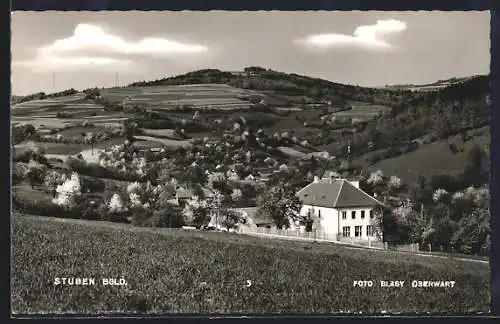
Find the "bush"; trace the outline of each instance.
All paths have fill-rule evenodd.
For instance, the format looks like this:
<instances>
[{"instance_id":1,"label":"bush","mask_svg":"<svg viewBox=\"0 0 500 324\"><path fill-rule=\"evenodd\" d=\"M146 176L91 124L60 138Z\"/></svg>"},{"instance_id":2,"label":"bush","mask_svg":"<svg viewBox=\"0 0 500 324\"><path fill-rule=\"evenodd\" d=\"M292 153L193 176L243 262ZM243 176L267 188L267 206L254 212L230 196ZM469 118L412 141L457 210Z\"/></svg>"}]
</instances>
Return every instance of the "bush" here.
<instances>
[{"instance_id":1,"label":"bush","mask_svg":"<svg viewBox=\"0 0 500 324\"><path fill-rule=\"evenodd\" d=\"M56 114L56 118L73 118L74 116L74 115L65 111L66 112L57 112Z\"/></svg>"},{"instance_id":2,"label":"bush","mask_svg":"<svg viewBox=\"0 0 500 324\"><path fill-rule=\"evenodd\" d=\"M448 146L449 150L454 154L457 154L455 153L459 152L459 150L458 146L454 143L449 143Z\"/></svg>"},{"instance_id":3,"label":"bush","mask_svg":"<svg viewBox=\"0 0 500 324\"><path fill-rule=\"evenodd\" d=\"M254 129L270 127L276 123L277 119L277 118L268 114L260 112L257 112L250 115L245 115L244 117L246 120L248 125L254 128Z\"/></svg>"},{"instance_id":4,"label":"bush","mask_svg":"<svg viewBox=\"0 0 500 324\"><path fill-rule=\"evenodd\" d=\"M430 180L430 185L433 190L442 189L444 189L449 192L454 192L460 190L464 188L464 184L463 180L459 177L454 177L449 175L443 174L438 174L433 176L432 176Z\"/></svg>"},{"instance_id":5,"label":"bush","mask_svg":"<svg viewBox=\"0 0 500 324\"><path fill-rule=\"evenodd\" d=\"M72 157L68 157L66 161L66 165L71 169L77 171L86 167L87 165L86 161L81 159L79 159Z\"/></svg>"},{"instance_id":6,"label":"bush","mask_svg":"<svg viewBox=\"0 0 500 324\"><path fill-rule=\"evenodd\" d=\"M12 184L15 185L20 183L24 180L25 176L21 171L15 168L14 168L12 172Z\"/></svg>"},{"instance_id":7,"label":"bush","mask_svg":"<svg viewBox=\"0 0 500 324\"><path fill-rule=\"evenodd\" d=\"M122 211L124 212L101 212L101 219L106 221L118 223L129 223L128 217L130 216L130 212L126 211Z\"/></svg>"},{"instance_id":8,"label":"bush","mask_svg":"<svg viewBox=\"0 0 500 324\"><path fill-rule=\"evenodd\" d=\"M179 208L169 205L159 210L154 212L150 220L151 226L156 227L162 227L179 228L183 226L184 222L182 212Z\"/></svg>"},{"instance_id":9,"label":"bush","mask_svg":"<svg viewBox=\"0 0 500 324\"><path fill-rule=\"evenodd\" d=\"M88 177L82 177L80 178L81 184L81 191L85 193L86 192L104 192L106 185L105 187L105 183L102 179L86 176Z\"/></svg>"},{"instance_id":10,"label":"bush","mask_svg":"<svg viewBox=\"0 0 500 324\"><path fill-rule=\"evenodd\" d=\"M100 166L96 164L88 164L83 160L76 159L69 157L66 163L73 171L77 171L80 175L84 175L89 177L98 178L110 179L135 182L136 181L143 182L143 178L137 174L131 173L120 173ZM97 188L100 188L101 185L96 183ZM100 189L96 190L99 191Z\"/></svg>"},{"instance_id":11,"label":"bush","mask_svg":"<svg viewBox=\"0 0 500 324\"><path fill-rule=\"evenodd\" d=\"M17 144L23 141L33 135L36 134L36 130L34 126L31 124L26 124L21 126L13 127L11 133L12 142L13 144Z\"/></svg>"},{"instance_id":12,"label":"bush","mask_svg":"<svg viewBox=\"0 0 500 324\"><path fill-rule=\"evenodd\" d=\"M87 220L99 220L101 219L101 215L95 207L91 206L89 206L83 210L82 217L80 218Z\"/></svg>"},{"instance_id":13,"label":"bush","mask_svg":"<svg viewBox=\"0 0 500 324\"><path fill-rule=\"evenodd\" d=\"M151 220L150 222L151 214L148 210L138 208L136 209L131 210L131 216L132 222L131 220L132 225L137 226L151 226Z\"/></svg>"},{"instance_id":14,"label":"bush","mask_svg":"<svg viewBox=\"0 0 500 324\"><path fill-rule=\"evenodd\" d=\"M12 204L13 208L24 213L42 216L64 218L71 218L78 219L82 218L82 214L81 210L77 207L70 209L66 209L60 206L55 204L51 200L33 201L29 200L18 197L15 193L12 198Z\"/></svg>"}]
</instances>

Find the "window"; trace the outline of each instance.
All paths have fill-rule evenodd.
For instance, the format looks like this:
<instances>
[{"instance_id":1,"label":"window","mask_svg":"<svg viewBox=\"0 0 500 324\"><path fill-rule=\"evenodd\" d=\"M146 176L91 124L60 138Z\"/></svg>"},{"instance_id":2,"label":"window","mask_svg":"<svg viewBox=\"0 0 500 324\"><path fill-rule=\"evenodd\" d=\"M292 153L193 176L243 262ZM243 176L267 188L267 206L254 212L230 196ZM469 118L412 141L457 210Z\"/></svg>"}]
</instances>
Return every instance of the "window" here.
<instances>
[{"instance_id":1,"label":"window","mask_svg":"<svg viewBox=\"0 0 500 324\"><path fill-rule=\"evenodd\" d=\"M373 229L373 225L367 225L366 230L366 235L369 236L373 236L374 232Z\"/></svg>"},{"instance_id":2,"label":"window","mask_svg":"<svg viewBox=\"0 0 500 324\"><path fill-rule=\"evenodd\" d=\"M370 210L370 218L374 218L373 211L374 210Z\"/></svg>"},{"instance_id":3,"label":"window","mask_svg":"<svg viewBox=\"0 0 500 324\"><path fill-rule=\"evenodd\" d=\"M352 219L355 219L356 215L356 211L351 211L351 215Z\"/></svg>"},{"instance_id":4,"label":"window","mask_svg":"<svg viewBox=\"0 0 500 324\"><path fill-rule=\"evenodd\" d=\"M361 237L362 235L362 226L355 226L355 237Z\"/></svg>"},{"instance_id":5,"label":"window","mask_svg":"<svg viewBox=\"0 0 500 324\"><path fill-rule=\"evenodd\" d=\"M346 219L347 215L346 217L347 213L346 211L342 211L342 219Z\"/></svg>"},{"instance_id":6,"label":"window","mask_svg":"<svg viewBox=\"0 0 500 324\"><path fill-rule=\"evenodd\" d=\"M364 219L365 217L365 212L363 209L361 212L361 219Z\"/></svg>"},{"instance_id":7,"label":"window","mask_svg":"<svg viewBox=\"0 0 500 324\"><path fill-rule=\"evenodd\" d=\"M342 236L345 237L350 237L350 228L349 226L345 226L341 229L343 229Z\"/></svg>"},{"instance_id":8,"label":"window","mask_svg":"<svg viewBox=\"0 0 500 324\"><path fill-rule=\"evenodd\" d=\"M321 218L321 210L318 210L318 218Z\"/></svg>"}]
</instances>

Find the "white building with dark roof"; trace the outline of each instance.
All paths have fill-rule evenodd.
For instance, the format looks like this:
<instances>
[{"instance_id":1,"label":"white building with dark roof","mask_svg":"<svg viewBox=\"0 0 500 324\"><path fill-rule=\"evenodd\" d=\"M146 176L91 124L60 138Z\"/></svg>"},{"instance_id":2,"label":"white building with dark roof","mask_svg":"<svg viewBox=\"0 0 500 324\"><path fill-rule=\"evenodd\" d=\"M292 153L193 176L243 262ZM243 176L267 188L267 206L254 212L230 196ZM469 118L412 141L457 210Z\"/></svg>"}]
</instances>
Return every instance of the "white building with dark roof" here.
<instances>
[{"instance_id":1,"label":"white building with dark roof","mask_svg":"<svg viewBox=\"0 0 500 324\"><path fill-rule=\"evenodd\" d=\"M300 212L301 216L311 215L314 220L313 227L317 231L329 235L346 238L350 237L367 240L373 240L377 239L375 233L374 214L374 210L377 205L383 204L359 188L359 182L333 178L325 179L320 179L316 176L314 181L296 193L303 205Z\"/></svg>"}]
</instances>

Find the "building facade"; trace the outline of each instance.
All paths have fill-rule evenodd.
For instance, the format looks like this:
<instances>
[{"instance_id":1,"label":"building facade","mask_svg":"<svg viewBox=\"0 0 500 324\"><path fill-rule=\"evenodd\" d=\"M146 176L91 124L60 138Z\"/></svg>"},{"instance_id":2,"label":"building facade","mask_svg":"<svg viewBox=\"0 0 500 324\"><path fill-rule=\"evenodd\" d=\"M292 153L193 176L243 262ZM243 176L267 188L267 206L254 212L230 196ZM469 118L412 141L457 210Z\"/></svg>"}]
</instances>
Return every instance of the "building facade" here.
<instances>
[{"instance_id":1,"label":"building facade","mask_svg":"<svg viewBox=\"0 0 500 324\"><path fill-rule=\"evenodd\" d=\"M347 238L355 238L365 240L382 240L381 235L376 235L377 231L374 215L374 208L383 204L359 188L359 182L342 179L320 179L316 178L313 182L296 193L303 205L300 212L300 216L313 218L313 231L315 231L338 239Z\"/></svg>"}]
</instances>

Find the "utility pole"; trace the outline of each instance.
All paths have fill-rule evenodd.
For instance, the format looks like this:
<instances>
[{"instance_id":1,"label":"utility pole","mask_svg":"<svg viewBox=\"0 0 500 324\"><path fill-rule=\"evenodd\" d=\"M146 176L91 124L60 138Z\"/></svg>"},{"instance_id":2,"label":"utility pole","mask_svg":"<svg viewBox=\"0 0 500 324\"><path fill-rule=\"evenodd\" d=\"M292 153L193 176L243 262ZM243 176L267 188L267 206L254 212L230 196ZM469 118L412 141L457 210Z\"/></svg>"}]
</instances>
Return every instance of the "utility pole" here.
<instances>
[{"instance_id":1,"label":"utility pole","mask_svg":"<svg viewBox=\"0 0 500 324\"><path fill-rule=\"evenodd\" d=\"M118 87L118 72L116 72L115 75L115 87Z\"/></svg>"}]
</instances>

